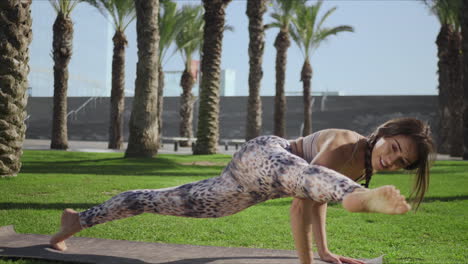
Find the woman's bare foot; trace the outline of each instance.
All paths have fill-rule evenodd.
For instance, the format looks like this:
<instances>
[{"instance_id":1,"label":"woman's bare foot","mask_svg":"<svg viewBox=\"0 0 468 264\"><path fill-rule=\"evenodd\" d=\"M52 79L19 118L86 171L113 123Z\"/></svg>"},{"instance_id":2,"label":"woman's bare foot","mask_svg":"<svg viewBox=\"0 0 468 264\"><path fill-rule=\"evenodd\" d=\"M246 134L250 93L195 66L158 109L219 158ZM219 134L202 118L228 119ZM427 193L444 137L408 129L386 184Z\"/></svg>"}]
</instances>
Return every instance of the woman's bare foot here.
<instances>
[{"instance_id":1,"label":"woman's bare foot","mask_svg":"<svg viewBox=\"0 0 468 264\"><path fill-rule=\"evenodd\" d=\"M82 230L79 219L79 216L77 212L71 209L65 209L61 217L61 227L59 232L52 236L50 243L51 247L57 250L64 251L68 248L67 247L64 241L70 237L74 234Z\"/></svg>"},{"instance_id":2,"label":"woman's bare foot","mask_svg":"<svg viewBox=\"0 0 468 264\"><path fill-rule=\"evenodd\" d=\"M399 193L401 192L393 186L387 185L389 186L384 186L374 189L366 190L359 189L345 196L343 200L343 207L350 212L369 212L389 214L403 214L407 212L411 209L410 205L406 201L404 196Z\"/></svg>"}]
</instances>

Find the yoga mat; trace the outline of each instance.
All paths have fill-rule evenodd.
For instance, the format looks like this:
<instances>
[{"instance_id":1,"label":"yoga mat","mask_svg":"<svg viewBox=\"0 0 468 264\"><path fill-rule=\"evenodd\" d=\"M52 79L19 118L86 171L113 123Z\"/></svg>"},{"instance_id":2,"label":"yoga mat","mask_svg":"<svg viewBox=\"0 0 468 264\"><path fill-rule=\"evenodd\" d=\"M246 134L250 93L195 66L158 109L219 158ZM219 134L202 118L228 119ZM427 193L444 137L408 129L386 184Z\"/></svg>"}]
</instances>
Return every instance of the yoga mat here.
<instances>
[{"instance_id":1,"label":"yoga mat","mask_svg":"<svg viewBox=\"0 0 468 264\"><path fill-rule=\"evenodd\" d=\"M20 234L16 233L13 226L0 227L0 256L76 262L81 263L110 263L121 264L134 263L139 264L147 263L170 264L299 264L295 251L245 248L235 248L185 245L139 242L79 237L74 237L67 240L68 251L62 252L49 248L48 242L51 236L32 234ZM382 257L367 260L367 264L382 264ZM326 263L315 258L314 263L320 264Z\"/></svg>"}]
</instances>

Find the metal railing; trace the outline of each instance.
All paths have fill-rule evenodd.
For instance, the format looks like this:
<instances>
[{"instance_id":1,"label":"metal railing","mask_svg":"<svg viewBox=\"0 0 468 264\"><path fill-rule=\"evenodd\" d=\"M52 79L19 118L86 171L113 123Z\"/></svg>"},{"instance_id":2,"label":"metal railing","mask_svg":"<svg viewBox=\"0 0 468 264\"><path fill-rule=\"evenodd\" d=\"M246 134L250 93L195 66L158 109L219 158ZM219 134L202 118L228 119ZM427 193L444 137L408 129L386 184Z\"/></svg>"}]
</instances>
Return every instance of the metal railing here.
<instances>
[{"instance_id":1,"label":"metal railing","mask_svg":"<svg viewBox=\"0 0 468 264\"><path fill-rule=\"evenodd\" d=\"M73 110L72 110L68 113L67 114L67 119L71 114L76 119L77 114L87 106L90 102L95 101L99 98L97 97L92 97L87 100L80 106L77 109Z\"/></svg>"}]
</instances>

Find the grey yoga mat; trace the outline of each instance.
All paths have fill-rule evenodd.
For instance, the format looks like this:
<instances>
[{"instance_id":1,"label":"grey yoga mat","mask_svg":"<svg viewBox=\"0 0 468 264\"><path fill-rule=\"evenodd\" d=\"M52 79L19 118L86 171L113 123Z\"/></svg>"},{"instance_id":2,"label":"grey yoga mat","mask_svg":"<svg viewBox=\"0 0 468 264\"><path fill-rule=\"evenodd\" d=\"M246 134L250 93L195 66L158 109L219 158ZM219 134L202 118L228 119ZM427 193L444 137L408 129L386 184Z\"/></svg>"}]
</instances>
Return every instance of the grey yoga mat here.
<instances>
[{"instance_id":1,"label":"grey yoga mat","mask_svg":"<svg viewBox=\"0 0 468 264\"><path fill-rule=\"evenodd\" d=\"M135 263L182 264L299 264L295 251L245 248L235 248L170 244L139 242L79 237L74 237L67 240L68 250L64 252L57 251L49 247L48 242L51 236L32 234L20 234L16 233L13 226L0 227L0 257L6 257L27 258L36 259L66 261L81 263L114 263L118 264ZM382 264L382 256L371 260L366 260L368 264ZM315 259L314 264L325 264L325 262Z\"/></svg>"}]
</instances>

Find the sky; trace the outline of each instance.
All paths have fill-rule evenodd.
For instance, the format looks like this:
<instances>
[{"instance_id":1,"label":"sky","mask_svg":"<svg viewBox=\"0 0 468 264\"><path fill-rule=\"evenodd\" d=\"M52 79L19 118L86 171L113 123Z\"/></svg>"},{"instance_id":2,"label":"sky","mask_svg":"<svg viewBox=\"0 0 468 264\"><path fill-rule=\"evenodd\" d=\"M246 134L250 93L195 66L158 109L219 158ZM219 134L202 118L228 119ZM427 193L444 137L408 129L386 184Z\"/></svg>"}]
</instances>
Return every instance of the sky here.
<instances>
[{"instance_id":1,"label":"sky","mask_svg":"<svg viewBox=\"0 0 468 264\"><path fill-rule=\"evenodd\" d=\"M352 26L356 32L345 32L332 36L311 55L310 59L313 70L312 91L322 91L339 92L344 95L437 95L437 48L435 42L440 26L437 19L420 0L326 0L322 6L321 14L336 6L337 10L326 20L324 26L331 27L342 25ZM104 88L110 95L110 77L112 53L112 27L107 21L94 7L82 3L71 13L75 29L74 38L74 52L70 65L70 76L71 82L75 81ZM234 28L234 32L225 32L223 41L222 68L236 71L236 96L248 96L248 19L245 14L246 0L233 0L228 6L226 12L226 22ZM31 46L31 83L38 82L42 80L50 85L53 63L50 56L52 44L52 26L56 15L47 0L33 0L32 10L33 20L33 42ZM261 85L261 95L272 96L275 90L275 62L276 50L273 45L278 29L266 30L263 63L264 74ZM304 61L303 55L293 41L288 51L286 79L286 92L290 95L300 95L302 90L300 79L300 71ZM135 22L130 24L126 32L129 44L126 53L126 89L128 95L134 90L137 56ZM166 59L163 66L165 71L182 71L184 67L181 57L176 53L171 57ZM198 0L176 1L180 5L202 3ZM271 5L264 17L264 23L271 22L270 14L273 9ZM37 77L37 71L48 72L42 78Z\"/></svg>"}]
</instances>

